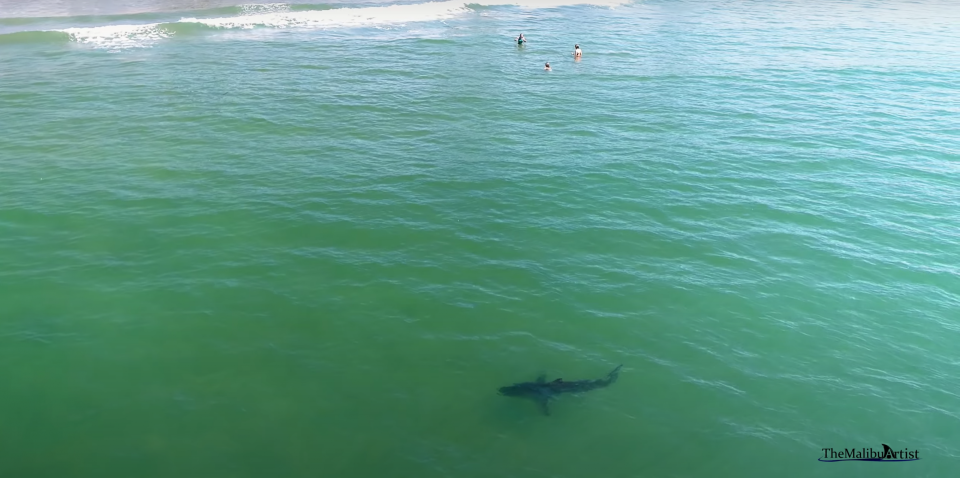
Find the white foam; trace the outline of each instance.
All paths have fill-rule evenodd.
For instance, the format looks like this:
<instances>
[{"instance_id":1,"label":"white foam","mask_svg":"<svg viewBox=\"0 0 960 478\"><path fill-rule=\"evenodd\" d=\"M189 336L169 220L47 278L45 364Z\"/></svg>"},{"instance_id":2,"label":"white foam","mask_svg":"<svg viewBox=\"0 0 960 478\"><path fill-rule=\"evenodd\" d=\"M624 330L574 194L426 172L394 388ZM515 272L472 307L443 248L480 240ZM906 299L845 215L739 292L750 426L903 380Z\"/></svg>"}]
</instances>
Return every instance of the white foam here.
<instances>
[{"instance_id":1,"label":"white foam","mask_svg":"<svg viewBox=\"0 0 960 478\"><path fill-rule=\"evenodd\" d=\"M348 7L324 10L291 11L288 4L281 3L241 5L241 14L236 16L213 18L182 18L178 23L195 23L223 29L248 29L256 27L283 28L328 28L366 26L381 27L385 25L447 20L471 11L468 5L494 6L517 6L525 8L555 8L564 6L585 5L612 7L627 4L630 0L451 0L445 1L373 7ZM173 34L158 24L119 25L85 28L71 28L59 30L68 34L74 41L100 48L117 49L147 47Z\"/></svg>"},{"instance_id":2,"label":"white foam","mask_svg":"<svg viewBox=\"0 0 960 478\"><path fill-rule=\"evenodd\" d=\"M468 10L462 0L458 1L432 2L404 5L394 5L381 7L343 8L324 10L285 12L273 12L269 13L217 18L182 18L181 22L197 23L219 28L251 28L259 26L278 28L289 28L293 27L314 28L358 26L372 26L385 24L443 20L454 17Z\"/></svg>"},{"instance_id":3,"label":"white foam","mask_svg":"<svg viewBox=\"0 0 960 478\"><path fill-rule=\"evenodd\" d=\"M83 28L70 28L58 30L68 34L73 41L91 45L97 48L114 49L139 48L148 47L157 42L170 36L170 32L166 31L158 24L143 24L141 25L117 25Z\"/></svg>"},{"instance_id":4,"label":"white foam","mask_svg":"<svg viewBox=\"0 0 960 478\"><path fill-rule=\"evenodd\" d=\"M251 9L249 14L231 17L209 18L182 18L181 22L197 23L219 28L238 28L245 29L257 27L290 28L294 27L319 28L361 26L372 26L443 20L455 17L471 10L466 5L501 6L511 5L529 8L554 8L563 6L584 5L606 6L611 7L625 4L630 0L479 0L475 1L454 0L450 1L383 6L379 7L346 8L308 11L289 11L285 4L271 4L269 10L261 14Z\"/></svg>"},{"instance_id":5,"label":"white foam","mask_svg":"<svg viewBox=\"0 0 960 478\"><path fill-rule=\"evenodd\" d=\"M270 4L245 4L239 6L242 15L251 15L268 13L279 12L285 12L290 10L290 5L283 3L272 3Z\"/></svg>"}]
</instances>

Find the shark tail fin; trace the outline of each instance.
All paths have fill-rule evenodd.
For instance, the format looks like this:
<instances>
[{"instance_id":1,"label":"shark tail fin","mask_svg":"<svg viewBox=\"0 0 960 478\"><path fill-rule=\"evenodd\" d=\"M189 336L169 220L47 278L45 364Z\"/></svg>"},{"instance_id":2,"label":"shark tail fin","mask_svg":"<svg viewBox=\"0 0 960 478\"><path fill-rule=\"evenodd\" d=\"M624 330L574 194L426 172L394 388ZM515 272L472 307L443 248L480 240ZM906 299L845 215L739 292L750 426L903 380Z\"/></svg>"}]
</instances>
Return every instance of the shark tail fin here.
<instances>
[{"instance_id":1,"label":"shark tail fin","mask_svg":"<svg viewBox=\"0 0 960 478\"><path fill-rule=\"evenodd\" d=\"M617 381L619 374L620 371L622 367L622 364L609 373L608 378L610 384L611 384Z\"/></svg>"}]
</instances>

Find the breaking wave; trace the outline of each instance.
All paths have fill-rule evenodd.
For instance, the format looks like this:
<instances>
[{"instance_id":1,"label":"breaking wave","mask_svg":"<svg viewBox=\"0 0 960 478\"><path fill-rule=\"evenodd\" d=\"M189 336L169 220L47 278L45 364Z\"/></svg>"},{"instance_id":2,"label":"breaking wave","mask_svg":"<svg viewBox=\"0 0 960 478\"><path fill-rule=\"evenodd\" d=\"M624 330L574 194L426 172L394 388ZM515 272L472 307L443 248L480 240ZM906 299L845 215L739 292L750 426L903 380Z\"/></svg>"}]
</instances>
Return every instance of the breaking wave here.
<instances>
[{"instance_id":1,"label":"breaking wave","mask_svg":"<svg viewBox=\"0 0 960 478\"><path fill-rule=\"evenodd\" d=\"M577 5L589 5L613 7L624 4L625 0L492 0L472 1L454 0L447 1L362 7L336 7L328 5L313 5L305 6L280 3L246 5L195 13L196 17L182 17L179 21L132 24L119 24L34 31L24 31L0 34L0 45L39 42L73 42L103 49L121 49L149 47L172 36L186 34L209 29L294 28L316 29L371 26L445 20L466 14L479 7L498 6L516 6L526 8L552 8Z\"/></svg>"}]
</instances>

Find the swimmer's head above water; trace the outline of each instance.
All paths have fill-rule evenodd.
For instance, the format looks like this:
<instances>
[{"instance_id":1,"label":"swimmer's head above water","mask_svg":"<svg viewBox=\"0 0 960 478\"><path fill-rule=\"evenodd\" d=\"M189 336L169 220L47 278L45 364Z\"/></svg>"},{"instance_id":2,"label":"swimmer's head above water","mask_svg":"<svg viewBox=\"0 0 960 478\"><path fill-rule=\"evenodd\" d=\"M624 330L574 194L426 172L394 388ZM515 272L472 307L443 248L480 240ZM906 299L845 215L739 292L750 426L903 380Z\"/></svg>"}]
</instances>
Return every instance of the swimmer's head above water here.
<instances>
[{"instance_id":1,"label":"swimmer's head above water","mask_svg":"<svg viewBox=\"0 0 960 478\"><path fill-rule=\"evenodd\" d=\"M547 62L546 64L545 62L545 66L544 69L547 70L551 70L550 64Z\"/></svg>"}]
</instances>

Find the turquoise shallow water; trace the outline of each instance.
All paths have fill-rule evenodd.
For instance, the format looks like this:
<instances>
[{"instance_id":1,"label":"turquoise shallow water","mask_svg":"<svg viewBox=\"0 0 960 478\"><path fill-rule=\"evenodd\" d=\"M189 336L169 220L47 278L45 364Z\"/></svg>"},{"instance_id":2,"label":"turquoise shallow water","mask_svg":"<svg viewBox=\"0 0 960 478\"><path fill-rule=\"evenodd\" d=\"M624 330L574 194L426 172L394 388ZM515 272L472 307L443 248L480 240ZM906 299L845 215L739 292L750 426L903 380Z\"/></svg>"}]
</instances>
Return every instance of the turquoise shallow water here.
<instances>
[{"instance_id":1,"label":"turquoise shallow water","mask_svg":"<svg viewBox=\"0 0 960 478\"><path fill-rule=\"evenodd\" d=\"M0 369L0 477L312 477L319 476L608 477L777 476L944 477L960 472L958 374L960 225L957 173L960 159L959 8L947 2L686 2L665 0L619 6L431 5L384 11L357 5L275 5L117 16L0 19ZM599 378L621 362L625 369L613 387L554 402L552 417L539 416L534 403L496 395L497 387L546 373L552 378ZM920 451L913 463L821 463L822 448L881 447ZM520 50L510 41L522 31L531 42ZM569 58L574 42L585 48L582 62Z\"/></svg>"}]
</instances>

